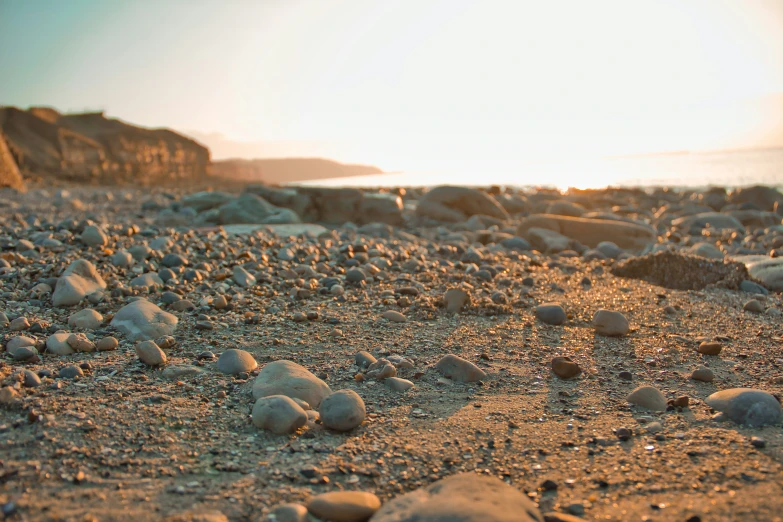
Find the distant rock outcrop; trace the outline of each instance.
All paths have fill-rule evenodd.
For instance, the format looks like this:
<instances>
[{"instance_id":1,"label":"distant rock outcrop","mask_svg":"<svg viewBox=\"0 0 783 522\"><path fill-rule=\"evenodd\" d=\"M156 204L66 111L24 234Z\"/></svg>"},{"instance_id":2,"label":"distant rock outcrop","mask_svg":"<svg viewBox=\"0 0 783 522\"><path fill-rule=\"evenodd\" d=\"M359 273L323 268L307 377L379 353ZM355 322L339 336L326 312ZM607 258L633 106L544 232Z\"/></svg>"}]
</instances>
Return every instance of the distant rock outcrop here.
<instances>
[{"instance_id":1,"label":"distant rock outcrop","mask_svg":"<svg viewBox=\"0 0 783 522\"><path fill-rule=\"evenodd\" d=\"M272 158L268 159L232 159L213 162L211 171L213 175L220 178L261 183L272 184L311 180L367 175L382 174L382 170L372 166L343 164L335 161L321 158Z\"/></svg>"},{"instance_id":2,"label":"distant rock outcrop","mask_svg":"<svg viewBox=\"0 0 783 522\"><path fill-rule=\"evenodd\" d=\"M2 107L0 111L0 132L4 135L16 168L25 176L36 176L82 182L146 184L163 181L189 181L206 177L210 158L208 149L191 139L166 129L150 129L134 126L116 119L107 119L102 112L75 114L62 114L51 108L32 108L26 111L13 107ZM5 161L0 144L0 157ZM5 177L5 165L2 172Z\"/></svg>"}]
</instances>

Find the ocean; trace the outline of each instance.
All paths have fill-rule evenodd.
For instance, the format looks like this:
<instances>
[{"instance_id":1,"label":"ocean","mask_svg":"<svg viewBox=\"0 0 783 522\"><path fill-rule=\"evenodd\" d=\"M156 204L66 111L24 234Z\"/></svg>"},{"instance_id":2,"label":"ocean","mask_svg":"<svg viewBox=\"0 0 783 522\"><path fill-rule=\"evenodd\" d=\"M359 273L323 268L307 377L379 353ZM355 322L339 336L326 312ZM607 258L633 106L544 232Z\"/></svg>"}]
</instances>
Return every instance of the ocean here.
<instances>
[{"instance_id":1,"label":"ocean","mask_svg":"<svg viewBox=\"0 0 783 522\"><path fill-rule=\"evenodd\" d=\"M650 187L659 186L693 188L713 186L736 187L760 184L783 188L783 148L736 151L691 152L592 159L580 159L527 163L512 172L455 172L401 172L375 175L324 179L296 184L307 186L354 187L402 187L443 185L484 186L492 185L526 187L543 186L564 190L570 187L584 189L612 186L627 187Z\"/></svg>"}]
</instances>

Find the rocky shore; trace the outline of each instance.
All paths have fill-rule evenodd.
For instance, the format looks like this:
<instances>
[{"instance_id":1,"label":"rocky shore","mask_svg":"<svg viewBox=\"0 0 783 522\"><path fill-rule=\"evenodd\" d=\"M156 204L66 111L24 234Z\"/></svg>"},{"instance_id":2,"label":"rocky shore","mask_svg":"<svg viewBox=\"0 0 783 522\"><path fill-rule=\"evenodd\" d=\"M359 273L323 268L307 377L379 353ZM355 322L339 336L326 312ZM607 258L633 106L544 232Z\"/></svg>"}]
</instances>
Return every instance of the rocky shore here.
<instances>
[{"instance_id":1,"label":"rocky shore","mask_svg":"<svg viewBox=\"0 0 783 522\"><path fill-rule=\"evenodd\" d=\"M0 506L8 520L146 520L332 522L656 520L664 521L781 520L783 347L783 194L769 187L696 191L623 189L567 191L450 187L380 191L251 185L233 190L69 186L55 189L32 185L23 194L7 189L0 193L0 318L4 348L0 360Z\"/></svg>"}]
</instances>

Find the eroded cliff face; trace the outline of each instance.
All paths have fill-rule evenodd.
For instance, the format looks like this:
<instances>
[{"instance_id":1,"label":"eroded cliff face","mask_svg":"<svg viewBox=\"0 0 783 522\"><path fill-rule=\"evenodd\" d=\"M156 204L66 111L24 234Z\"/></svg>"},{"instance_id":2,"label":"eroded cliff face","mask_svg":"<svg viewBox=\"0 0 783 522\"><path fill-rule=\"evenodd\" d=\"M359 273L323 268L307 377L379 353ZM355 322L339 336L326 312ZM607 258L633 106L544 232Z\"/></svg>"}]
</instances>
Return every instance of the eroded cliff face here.
<instances>
[{"instance_id":1,"label":"eroded cliff face","mask_svg":"<svg viewBox=\"0 0 783 522\"><path fill-rule=\"evenodd\" d=\"M0 134L0 187L8 187L17 189L21 189L23 186L23 180L13 157L1 131Z\"/></svg>"},{"instance_id":2,"label":"eroded cliff face","mask_svg":"<svg viewBox=\"0 0 783 522\"><path fill-rule=\"evenodd\" d=\"M23 175L85 182L146 184L167 181L191 181L206 177L210 158L208 149L193 140L166 129L149 129L133 126L118 120L105 118L102 113L92 113L63 115L50 108L35 108L25 111L11 107L0 108L0 132L4 133L13 159Z\"/></svg>"}]
</instances>

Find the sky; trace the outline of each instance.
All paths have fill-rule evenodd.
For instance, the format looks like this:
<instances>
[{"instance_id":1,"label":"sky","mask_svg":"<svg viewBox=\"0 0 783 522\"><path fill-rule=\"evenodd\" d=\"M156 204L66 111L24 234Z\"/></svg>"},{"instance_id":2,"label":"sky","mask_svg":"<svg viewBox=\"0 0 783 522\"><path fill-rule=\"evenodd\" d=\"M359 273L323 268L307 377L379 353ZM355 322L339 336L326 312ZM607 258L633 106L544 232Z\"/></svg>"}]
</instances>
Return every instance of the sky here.
<instances>
[{"instance_id":1,"label":"sky","mask_svg":"<svg viewBox=\"0 0 783 522\"><path fill-rule=\"evenodd\" d=\"M108 115L141 125L170 127L187 133L210 146L214 157L325 156L344 161L375 164L387 170L510 168L528 159L629 154L662 151L783 145L783 84L783 0L340 0L0 0L0 105L49 105L64 111L104 109Z\"/></svg>"}]
</instances>

